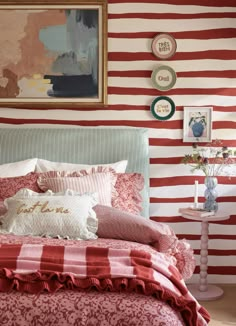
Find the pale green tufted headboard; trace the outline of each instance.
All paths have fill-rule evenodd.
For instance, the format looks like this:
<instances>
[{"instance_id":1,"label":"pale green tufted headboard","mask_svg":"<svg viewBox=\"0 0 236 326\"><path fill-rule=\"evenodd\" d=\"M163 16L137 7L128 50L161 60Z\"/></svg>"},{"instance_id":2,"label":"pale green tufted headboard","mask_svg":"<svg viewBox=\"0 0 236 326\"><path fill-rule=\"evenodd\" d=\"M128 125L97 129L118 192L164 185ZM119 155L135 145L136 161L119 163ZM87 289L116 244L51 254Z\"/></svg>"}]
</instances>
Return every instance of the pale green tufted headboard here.
<instances>
[{"instance_id":1,"label":"pale green tufted headboard","mask_svg":"<svg viewBox=\"0 0 236 326\"><path fill-rule=\"evenodd\" d=\"M128 160L127 172L138 172L143 174L145 178L145 188L143 192L143 216L149 217L149 156L148 133L147 129L139 128L131 128L122 127L118 128L96 127L79 127L75 128L0 128L0 164L18 161L36 157L59 162L82 163L92 164L103 163L110 163L126 159Z\"/></svg>"}]
</instances>

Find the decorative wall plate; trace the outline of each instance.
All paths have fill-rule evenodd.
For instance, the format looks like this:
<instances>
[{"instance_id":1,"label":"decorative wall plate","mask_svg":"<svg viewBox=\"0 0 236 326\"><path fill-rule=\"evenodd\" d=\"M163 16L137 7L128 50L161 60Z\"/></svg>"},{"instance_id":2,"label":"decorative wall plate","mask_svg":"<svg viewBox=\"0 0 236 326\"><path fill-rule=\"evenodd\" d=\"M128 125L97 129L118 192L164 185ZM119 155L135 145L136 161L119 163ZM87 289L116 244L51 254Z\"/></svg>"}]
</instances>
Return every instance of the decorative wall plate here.
<instances>
[{"instance_id":1,"label":"decorative wall plate","mask_svg":"<svg viewBox=\"0 0 236 326\"><path fill-rule=\"evenodd\" d=\"M168 97L164 96L159 96L161 97L157 97L152 103L150 108L153 115L156 119L161 120L167 120L171 118L174 115L175 111L175 105L173 101Z\"/></svg>"},{"instance_id":2,"label":"decorative wall plate","mask_svg":"<svg viewBox=\"0 0 236 326\"><path fill-rule=\"evenodd\" d=\"M177 48L177 44L174 38L170 34L166 33L161 33L157 35L156 35L152 42L152 46L151 44L153 54L160 59L168 59L172 57L175 53Z\"/></svg>"},{"instance_id":3,"label":"decorative wall plate","mask_svg":"<svg viewBox=\"0 0 236 326\"><path fill-rule=\"evenodd\" d=\"M153 70L151 77L154 87L161 91L166 91L171 89L175 85L177 77L175 71L170 67L166 65L160 65Z\"/></svg>"}]
</instances>

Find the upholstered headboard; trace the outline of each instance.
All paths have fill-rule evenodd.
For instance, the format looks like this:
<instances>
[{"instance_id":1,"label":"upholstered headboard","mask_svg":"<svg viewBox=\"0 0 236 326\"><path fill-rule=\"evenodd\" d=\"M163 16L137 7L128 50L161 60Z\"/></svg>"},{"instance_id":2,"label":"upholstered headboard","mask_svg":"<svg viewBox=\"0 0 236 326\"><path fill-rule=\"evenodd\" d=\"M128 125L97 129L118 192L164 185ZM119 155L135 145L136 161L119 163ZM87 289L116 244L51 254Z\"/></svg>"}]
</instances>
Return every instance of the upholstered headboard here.
<instances>
[{"instance_id":1,"label":"upholstered headboard","mask_svg":"<svg viewBox=\"0 0 236 326\"><path fill-rule=\"evenodd\" d=\"M86 164L111 163L121 160L127 159L128 163L127 172L138 172L143 174L145 179L145 188L143 192L143 210L142 215L149 218L149 158L148 133L147 129L139 128L131 128L83 127L75 128L0 128L0 164L19 161L35 157L57 162L82 163Z\"/></svg>"}]
</instances>

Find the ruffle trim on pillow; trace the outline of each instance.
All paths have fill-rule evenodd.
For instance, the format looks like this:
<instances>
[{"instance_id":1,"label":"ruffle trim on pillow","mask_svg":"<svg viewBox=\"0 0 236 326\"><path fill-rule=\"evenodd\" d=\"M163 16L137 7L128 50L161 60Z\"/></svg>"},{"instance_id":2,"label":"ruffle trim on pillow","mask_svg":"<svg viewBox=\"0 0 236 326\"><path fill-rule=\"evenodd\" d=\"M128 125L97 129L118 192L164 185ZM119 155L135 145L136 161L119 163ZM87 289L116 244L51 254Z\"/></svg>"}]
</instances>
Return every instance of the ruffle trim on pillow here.
<instances>
[{"instance_id":1,"label":"ruffle trim on pillow","mask_svg":"<svg viewBox=\"0 0 236 326\"><path fill-rule=\"evenodd\" d=\"M144 187L144 178L142 174L136 173L126 173L122 174L117 174L117 181L115 185L115 189L117 190L117 194L112 197L112 206L119 209L135 214L139 214L142 210L142 203L143 199L141 193Z\"/></svg>"},{"instance_id":2,"label":"ruffle trim on pillow","mask_svg":"<svg viewBox=\"0 0 236 326\"><path fill-rule=\"evenodd\" d=\"M116 174L115 170L110 167L100 166L95 166L97 167L92 167L88 169L84 169L79 171L49 171L41 174L38 180L46 178L69 177L79 177L88 175L96 173L100 173L111 172L116 175Z\"/></svg>"},{"instance_id":3,"label":"ruffle trim on pillow","mask_svg":"<svg viewBox=\"0 0 236 326\"><path fill-rule=\"evenodd\" d=\"M182 276L184 280L188 280L192 276L196 266L196 262L195 260L193 251L188 242L184 239L180 240L175 236L171 236L161 235L161 240L158 244L156 243L153 244L153 247L160 251L168 254L176 258L176 264L175 264Z\"/></svg>"},{"instance_id":4,"label":"ruffle trim on pillow","mask_svg":"<svg viewBox=\"0 0 236 326\"><path fill-rule=\"evenodd\" d=\"M84 170L76 171L70 172L72 171L49 171L41 174L37 180L38 185L43 191L47 191L49 189L47 181L47 179L60 178L75 177L82 177L87 176L98 173L108 173L110 174L111 184L111 197L117 196L117 192L115 188L115 186L117 179L117 175L115 171L115 170L110 167L101 166L97 166Z\"/></svg>"},{"instance_id":5,"label":"ruffle trim on pillow","mask_svg":"<svg viewBox=\"0 0 236 326\"><path fill-rule=\"evenodd\" d=\"M117 279L107 278L103 279L93 278L78 279L72 274L63 274L56 272L47 273L37 272L30 274L16 274L7 269L0 269L0 292L9 292L13 290L34 294L38 294L45 291L51 293L53 293L61 289L65 289L86 291L95 290L100 291L123 292L134 292L156 297L168 302L170 306L180 311L185 322L190 326L200 326L203 324L199 321L197 302L185 299L183 296L179 297L174 293L166 289L159 284L140 279L116 278ZM210 321L210 317L205 309L201 309L201 315L206 321Z\"/></svg>"},{"instance_id":6,"label":"ruffle trim on pillow","mask_svg":"<svg viewBox=\"0 0 236 326\"><path fill-rule=\"evenodd\" d=\"M181 273L184 279L186 280L190 278L192 276L196 266L196 262L193 254L193 250L191 248L189 243L184 239L180 240L178 240L178 241L174 255L176 257L177 261L177 262L176 266Z\"/></svg>"}]
</instances>

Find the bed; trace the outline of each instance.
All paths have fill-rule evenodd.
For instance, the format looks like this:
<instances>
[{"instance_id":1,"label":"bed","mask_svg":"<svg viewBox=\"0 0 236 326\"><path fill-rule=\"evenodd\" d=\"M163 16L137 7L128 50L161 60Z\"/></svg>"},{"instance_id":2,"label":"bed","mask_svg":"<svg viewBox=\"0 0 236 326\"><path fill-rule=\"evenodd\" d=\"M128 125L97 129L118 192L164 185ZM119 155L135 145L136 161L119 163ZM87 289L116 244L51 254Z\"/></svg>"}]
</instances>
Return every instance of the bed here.
<instances>
[{"instance_id":1,"label":"bed","mask_svg":"<svg viewBox=\"0 0 236 326\"><path fill-rule=\"evenodd\" d=\"M192 275L195 264L191 247L183 240L179 240L168 225L149 220L149 179L148 130L141 128L115 128L93 127L59 128L21 128L0 128L0 193L1 215L0 242L0 324L8 326L48 325L67 326L71 325L85 326L170 326L205 326L210 320L209 314L195 299L187 289L185 282Z\"/></svg>"}]
</instances>

